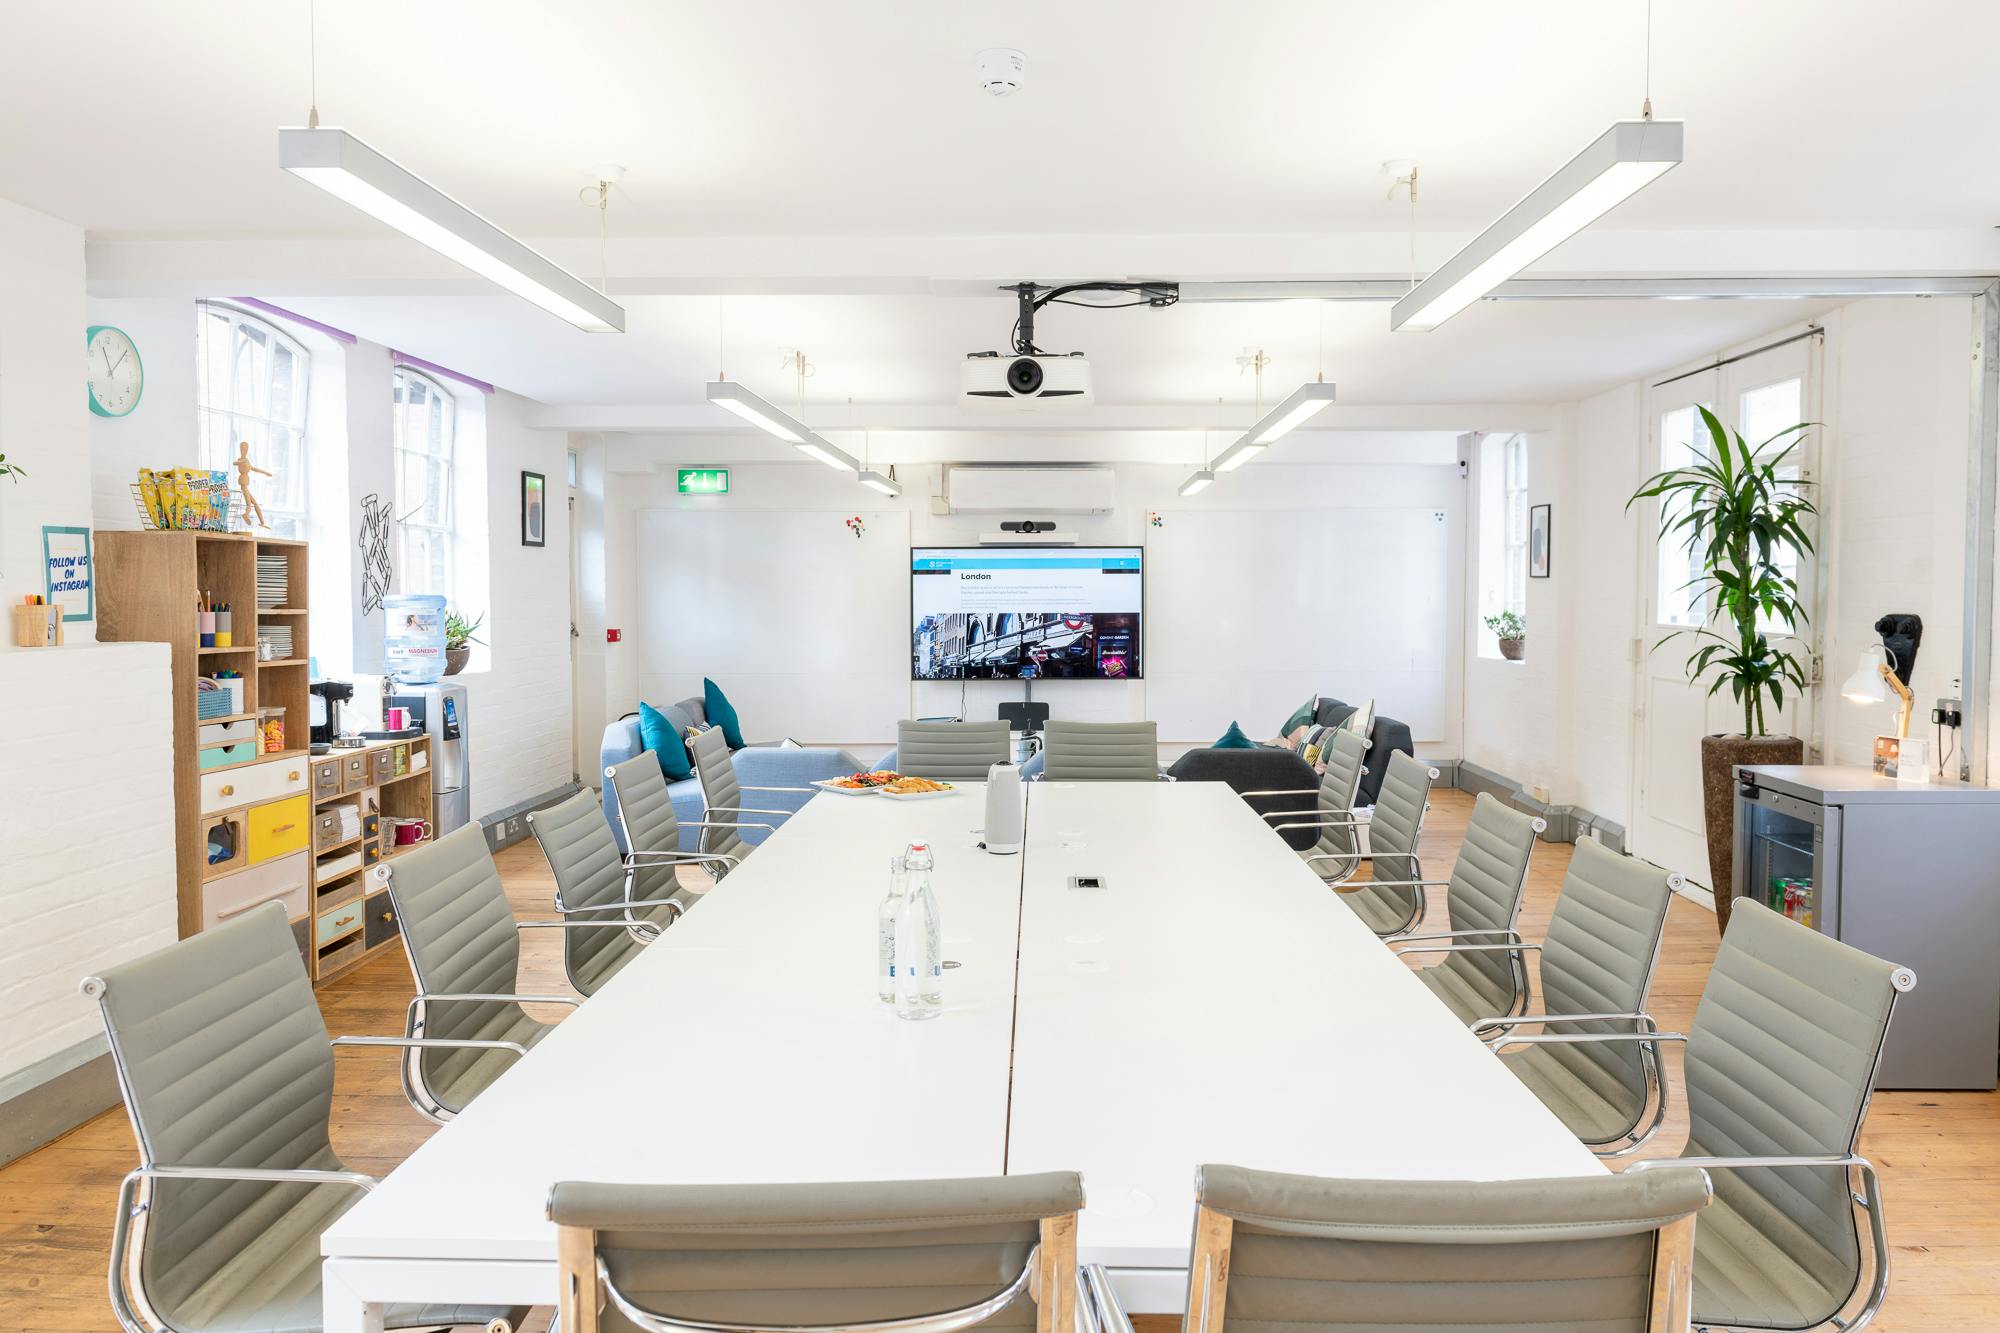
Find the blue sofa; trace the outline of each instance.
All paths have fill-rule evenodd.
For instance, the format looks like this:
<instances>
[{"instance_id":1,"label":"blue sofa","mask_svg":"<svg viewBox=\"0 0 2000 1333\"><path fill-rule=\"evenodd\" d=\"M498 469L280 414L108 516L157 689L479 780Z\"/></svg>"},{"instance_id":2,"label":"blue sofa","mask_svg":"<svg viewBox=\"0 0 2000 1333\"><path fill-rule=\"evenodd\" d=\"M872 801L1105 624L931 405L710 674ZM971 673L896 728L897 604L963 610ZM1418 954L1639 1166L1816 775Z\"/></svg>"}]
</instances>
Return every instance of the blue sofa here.
<instances>
[{"instance_id":1,"label":"blue sofa","mask_svg":"<svg viewBox=\"0 0 2000 1333\"><path fill-rule=\"evenodd\" d=\"M806 787L810 783L856 771L864 766L846 751L832 748L796 748L761 742L735 751L732 756L739 782L745 787ZM699 830L692 826L704 818L705 804L697 777L667 784L681 828L681 851L696 851ZM644 752L636 712L606 726L600 746L600 780L604 770ZM745 790L743 804L765 809L798 810L809 797L808 793ZM602 807L621 851L627 850L618 826L616 795L604 784ZM701 725L707 722L702 698L682 700L662 712L682 712ZM741 832L745 842L756 845L768 835L764 829L746 828Z\"/></svg>"}]
</instances>

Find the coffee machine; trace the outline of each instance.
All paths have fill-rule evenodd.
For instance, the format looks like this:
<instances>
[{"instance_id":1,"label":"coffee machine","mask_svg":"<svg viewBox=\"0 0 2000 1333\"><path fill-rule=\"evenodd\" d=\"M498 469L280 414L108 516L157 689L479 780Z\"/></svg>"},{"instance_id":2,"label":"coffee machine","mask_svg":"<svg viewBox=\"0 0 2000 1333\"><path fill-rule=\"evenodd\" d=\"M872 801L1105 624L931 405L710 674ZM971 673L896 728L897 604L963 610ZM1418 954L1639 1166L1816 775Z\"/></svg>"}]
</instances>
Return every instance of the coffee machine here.
<instances>
[{"instance_id":1,"label":"coffee machine","mask_svg":"<svg viewBox=\"0 0 2000 1333\"><path fill-rule=\"evenodd\" d=\"M310 754L325 755L335 746L340 736L340 708L342 704L352 700L354 691L351 683L326 680L310 682Z\"/></svg>"}]
</instances>

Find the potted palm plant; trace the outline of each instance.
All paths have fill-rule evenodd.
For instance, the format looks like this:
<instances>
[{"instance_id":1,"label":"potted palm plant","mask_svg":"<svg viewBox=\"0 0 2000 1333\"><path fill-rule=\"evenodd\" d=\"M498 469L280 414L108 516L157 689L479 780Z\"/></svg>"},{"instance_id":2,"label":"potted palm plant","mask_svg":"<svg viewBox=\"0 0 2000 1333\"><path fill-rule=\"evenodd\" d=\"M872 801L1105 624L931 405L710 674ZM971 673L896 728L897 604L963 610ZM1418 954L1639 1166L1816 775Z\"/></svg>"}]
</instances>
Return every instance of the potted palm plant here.
<instances>
[{"instance_id":1,"label":"potted palm plant","mask_svg":"<svg viewBox=\"0 0 2000 1333\"><path fill-rule=\"evenodd\" d=\"M1521 615L1510 610L1506 610L1486 617L1482 620L1486 627L1496 635L1499 649L1504 659L1512 661L1523 660L1525 648L1525 620Z\"/></svg>"},{"instance_id":2,"label":"potted palm plant","mask_svg":"<svg viewBox=\"0 0 2000 1333\"><path fill-rule=\"evenodd\" d=\"M483 613L469 622L455 609L447 609L445 619L445 676L456 675L469 663L471 643L484 643L475 634L483 623Z\"/></svg>"},{"instance_id":3,"label":"potted palm plant","mask_svg":"<svg viewBox=\"0 0 2000 1333\"><path fill-rule=\"evenodd\" d=\"M1811 422L1787 427L1754 449L1704 407L1697 409L1714 447L1705 461L1656 474L1627 501L1627 508L1644 498L1660 499L1660 536L1676 538L1694 558L1695 575L1686 586L1692 599L1713 597L1713 610L1704 624L1674 631L1653 647L1681 637L1695 641L1683 667L1691 684L1708 683L1708 698L1727 690L1742 712L1742 732L1703 736L1701 754L1706 842L1720 931L1728 928L1734 841L1734 766L1742 764L1800 763L1805 750L1802 739L1768 732L1766 706L1774 713L1807 688L1808 664L1771 637L1778 625L1794 636L1809 619L1788 566L1814 549L1803 521L1817 514L1804 480L1779 475L1785 459L1800 445Z\"/></svg>"}]
</instances>

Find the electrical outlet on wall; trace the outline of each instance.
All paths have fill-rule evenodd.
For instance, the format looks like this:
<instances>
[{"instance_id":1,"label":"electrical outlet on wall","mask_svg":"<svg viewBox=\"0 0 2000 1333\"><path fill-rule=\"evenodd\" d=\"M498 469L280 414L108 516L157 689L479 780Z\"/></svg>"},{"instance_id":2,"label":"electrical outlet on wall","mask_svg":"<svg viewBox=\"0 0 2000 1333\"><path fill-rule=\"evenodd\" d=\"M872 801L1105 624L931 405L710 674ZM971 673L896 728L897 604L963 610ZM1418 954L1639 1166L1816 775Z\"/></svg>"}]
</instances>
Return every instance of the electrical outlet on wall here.
<instances>
[{"instance_id":1,"label":"electrical outlet on wall","mask_svg":"<svg viewBox=\"0 0 2000 1333\"><path fill-rule=\"evenodd\" d=\"M520 820L518 816L512 816L506 822L506 836L510 838L518 836L520 829Z\"/></svg>"}]
</instances>

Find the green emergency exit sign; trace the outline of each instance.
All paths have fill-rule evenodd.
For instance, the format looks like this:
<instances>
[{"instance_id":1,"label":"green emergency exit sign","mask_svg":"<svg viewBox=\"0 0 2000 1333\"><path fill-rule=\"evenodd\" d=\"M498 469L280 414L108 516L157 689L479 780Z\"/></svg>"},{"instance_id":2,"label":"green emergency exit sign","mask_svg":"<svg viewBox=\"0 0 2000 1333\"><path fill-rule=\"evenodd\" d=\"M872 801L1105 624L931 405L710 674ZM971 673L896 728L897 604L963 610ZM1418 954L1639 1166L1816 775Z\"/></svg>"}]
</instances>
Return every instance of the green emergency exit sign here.
<instances>
[{"instance_id":1,"label":"green emergency exit sign","mask_svg":"<svg viewBox=\"0 0 2000 1333\"><path fill-rule=\"evenodd\" d=\"M730 477L728 468L693 468L683 467L677 469L678 483L678 494L725 495L730 492Z\"/></svg>"}]
</instances>

